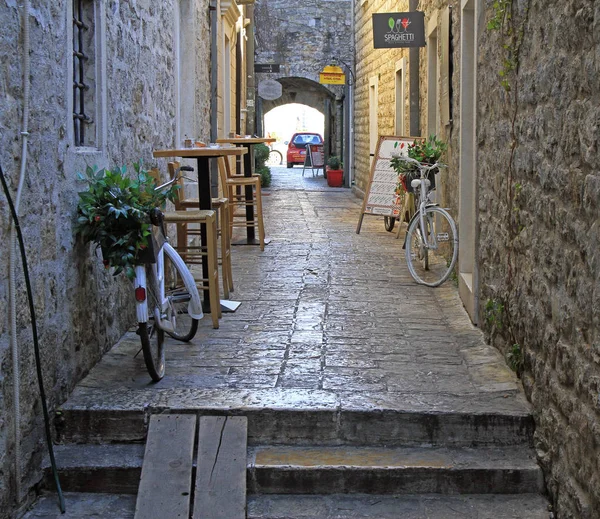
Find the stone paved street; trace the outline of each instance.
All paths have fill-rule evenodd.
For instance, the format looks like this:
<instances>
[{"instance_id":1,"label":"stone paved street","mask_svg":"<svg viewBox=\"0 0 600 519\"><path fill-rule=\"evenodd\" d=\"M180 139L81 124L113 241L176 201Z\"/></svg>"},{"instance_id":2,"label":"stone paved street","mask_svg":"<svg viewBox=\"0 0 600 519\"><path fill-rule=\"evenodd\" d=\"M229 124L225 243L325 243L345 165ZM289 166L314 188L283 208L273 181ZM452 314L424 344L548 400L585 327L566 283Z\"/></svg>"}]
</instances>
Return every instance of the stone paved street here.
<instances>
[{"instance_id":1,"label":"stone paved street","mask_svg":"<svg viewBox=\"0 0 600 519\"><path fill-rule=\"evenodd\" d=\"M150 382L141 354L134 358L140 342L132 331L125 336L78 387L66 406L109 405L156 407L217 406L348 406L359 409L386 408L417 410L466 410L525 412L528 408L517 380L497 351L484 343L481 332L470 324L452 281L435 290L415 284L407 271L403 258L402 241L385 231L381 217L365 217L360 235L355 233L362 202L347 189L328 187L321 174L314 178L309 170L302 179L302 167L291 170L273 167L273 185L265 191L265 226L271 242L262 253L257 246L234 246L232 251L235 288L232 299L243 302L237 312L224 314L219 329L213 330L208 316L202 321L198 334L189 345L168 339L166 377L156 385Z\"/></svg>"},{"instance_id":2,"label":"stone paved street","mask_svg":"<svg viewBox=\"0 0 600 519\"><path fill-rule=\"evenodd\" d=\"M163 475L168 468L153 461L146 463L147 424L161 415L240 415L247 428L248 455L244 468L247 519L339 519L378 518L548 519L548 505L541 493L543 481L531 444L534 424L518 381L498 352L484 343L481 332L471 325L452 280L436 290L416 285L407 272L399 239L384 230L382 218L366 216L360 236L355 233L362 202L347 189L328 187L322 176L301 176L301 169L273 168L273 186L265 191L265 221L270 243L262 253L258 246L233 246L234 298L242 303L237 312L224 314L216 331L208 318L203 319L196 338L189 344L168 341L166 376L156 385L149 380L134 330L128 332L76 388L57 419L57 458L68 503L68 515L60 516L54 495L45 495L25 519L94 518L133 519L142 463ZM162 451L173 450L168 438L162 438Z\"/></svg>"}]
</instances>

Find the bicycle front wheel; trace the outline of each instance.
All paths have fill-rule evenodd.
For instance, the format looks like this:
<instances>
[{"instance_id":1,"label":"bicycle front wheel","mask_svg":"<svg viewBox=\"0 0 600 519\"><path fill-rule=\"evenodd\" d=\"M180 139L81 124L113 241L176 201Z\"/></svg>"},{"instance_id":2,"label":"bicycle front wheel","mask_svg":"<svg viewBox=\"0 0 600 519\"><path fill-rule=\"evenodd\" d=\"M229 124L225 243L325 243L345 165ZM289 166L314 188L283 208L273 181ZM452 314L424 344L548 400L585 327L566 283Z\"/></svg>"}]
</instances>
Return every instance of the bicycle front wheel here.
<instances>
[{"instance_id":1,"label":"bicycle front wheel","mask_svg":"<svg viewBox=\"0 0 600 519\"><path fill-rule=\"evenodd\" d=\"M173 324L173 331L167 331L168 335L180 341L187 342L191 340L196 334L198 327L198 320L189 315L188 310L192 296L184 281L183 262L180 257L178 262L175 255L171 255L165 250L164 261L165 287L165 295L167 302L168 320Z\"/></svg>"},{"instance_id":2,"label":"bicycle front wheel","mask_svg":"<svg viewBox=\"0 0 600 519\"><path fill-rule=\"evenodd\" d=\"M282 164L283 157L281 153L277 150L271 150L267 159L266 164L268 166L278 166Z\"/></svg>"},{"instance_id":3,"label":"bicycle front wheel","mask_svg":"<svg viewBox=\"0 0 600 519\"><path fill-rule=\"evenodd\" d=\"M159 291L154 266L150 264L146 266L147 299L149 318L148 322L139 323L138 331L141 341L144 360L148 371L152 379L157 382L163 378L165 371L164 332L158 325L157 320L160 316Z\"/></svg>"},{"instance_id":4,"label":"bicycle front wheel","mask_svg":"<svg viewBox=\"0 0 600 519\"><path fill-rule=\"evenodd\" d=\"M432 287L437 287L447 280L451 274L456 263L458 252L458 236L455 223L451 216L442 208L433 206L425 208L422 230L418 212L409 225L405 247L406 260L408 269L415 282Z\"/></svg>"}]
</instances>

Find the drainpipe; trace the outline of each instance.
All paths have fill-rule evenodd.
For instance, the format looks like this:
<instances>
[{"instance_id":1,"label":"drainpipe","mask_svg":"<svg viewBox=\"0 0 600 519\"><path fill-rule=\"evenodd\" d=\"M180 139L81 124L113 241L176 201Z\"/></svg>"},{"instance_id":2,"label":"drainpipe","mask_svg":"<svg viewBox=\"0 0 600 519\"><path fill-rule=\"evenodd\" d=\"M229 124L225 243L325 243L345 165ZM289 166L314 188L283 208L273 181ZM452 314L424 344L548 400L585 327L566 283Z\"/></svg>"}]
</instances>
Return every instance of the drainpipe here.
<instances>
[{"instance_id":1,"label":"drainpipe","mask_svg":"<svg viewBox=\"0 0 600 519\"><path fill-rule=\"evenodd\" d=\"M11 330L10 334L13 370L13 403L15 454L15 484L17 505L21 499L21 466L20 423L21 419L20 406L20 373L17 337L16 306L16 265L17 259L15 222L11 226L10 238L9 275L9 298L10 302ZM29 17L29 0L24 0L22 7L23 33L23 115L21 135L22 139L22 145L20 175L15 205L15 212L18 213L26 172L28 141L29 96L30 90L30 40Z\"/></svg>"},{"instance_id":2,"label":"drainpipe","mask_svg":"<svg viewBox=\"0 0 600 519\"><path fill-rule=\"evenodd\" d=\"M210 58L211 62L210 77L210 92L211 96L210 105L210 142L215 142L218 137L218 45L217 41L218 29L217 0L210 0L209 5L211 42L210 43ZM218 196L218 183L217 164L216 159L210 159L211 179L211 193L213 197Z\"/></svg>"},{"instance_id":3,"label":"drainpipe","mask_svg":"<svg viewBox=\"0 0 600 519\"><path fill-rule=\"evenodd\" d=\"M410 80L409 84L410 88L410 136L418 137L421 136L419 106L420 102L419 85L419 74L420 60L419 55L420 49L411 47L409 50L409 66ZM409 0L409 11L416 11L418 8L419 0Z\"/></svg>"},{"instance_id":4,"label":"drainpipe","mask_svg":"<svg viewBox=\"0 0 600 519\"><path fill-rule=\"evenodd\" d=\"M247 28L246 61L247 87L247 97L248 103L246 107L247 109L246 128L243 134L257 134L255 114L256 113L255 104L255 75L254 71L255 53L255 34L254 7L253 3L246 6L247 17L251 21Z\"/></svg>"}]
</instances>

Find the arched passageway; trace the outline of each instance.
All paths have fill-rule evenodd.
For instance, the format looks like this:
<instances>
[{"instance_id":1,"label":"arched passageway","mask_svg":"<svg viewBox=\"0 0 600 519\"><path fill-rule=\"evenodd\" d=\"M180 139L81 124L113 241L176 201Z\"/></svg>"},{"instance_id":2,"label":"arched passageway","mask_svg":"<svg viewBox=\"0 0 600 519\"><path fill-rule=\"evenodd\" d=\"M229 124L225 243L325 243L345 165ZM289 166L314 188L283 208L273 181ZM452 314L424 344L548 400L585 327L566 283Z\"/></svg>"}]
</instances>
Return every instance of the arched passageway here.
<instances>
[{"instance_id":1,"label":"arched passageway","mask_svg":"<svg viewBox=\"0 0 600 519\"><path fill-rule=\"evenodd\" d=\"M325 142L325 155L342 155L344 146L343 139L343 119L342 100L338 100L333 92L324 86L310 79L299 77L285 77L276 79L282 86L282 95L274 100L267 100L259 98L257 108L260 134L265 130L264 119L265 114L278 107L291 104L299 104L308 106L317 110L324 115L323 135Z\"/></svg>"}]
</instances>

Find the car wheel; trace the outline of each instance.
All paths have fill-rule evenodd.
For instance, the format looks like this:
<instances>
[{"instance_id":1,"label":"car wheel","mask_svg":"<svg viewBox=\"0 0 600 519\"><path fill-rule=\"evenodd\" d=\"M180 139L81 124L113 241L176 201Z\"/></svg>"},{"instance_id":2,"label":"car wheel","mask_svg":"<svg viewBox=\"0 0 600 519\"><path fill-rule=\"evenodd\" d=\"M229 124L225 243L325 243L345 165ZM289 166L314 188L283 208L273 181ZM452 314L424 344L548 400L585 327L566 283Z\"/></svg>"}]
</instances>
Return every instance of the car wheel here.
<instances>
[{"instance_id":1,"label":"car wheel","mask_svg":"<svg viewBox=\"0 0 600 519\"><path fill-rule=\"evenodd\" d=\"M294 164L294 163L287 162L287 166L288 170L289 168L293 168Z\"/></svg>"}]
</instances>

